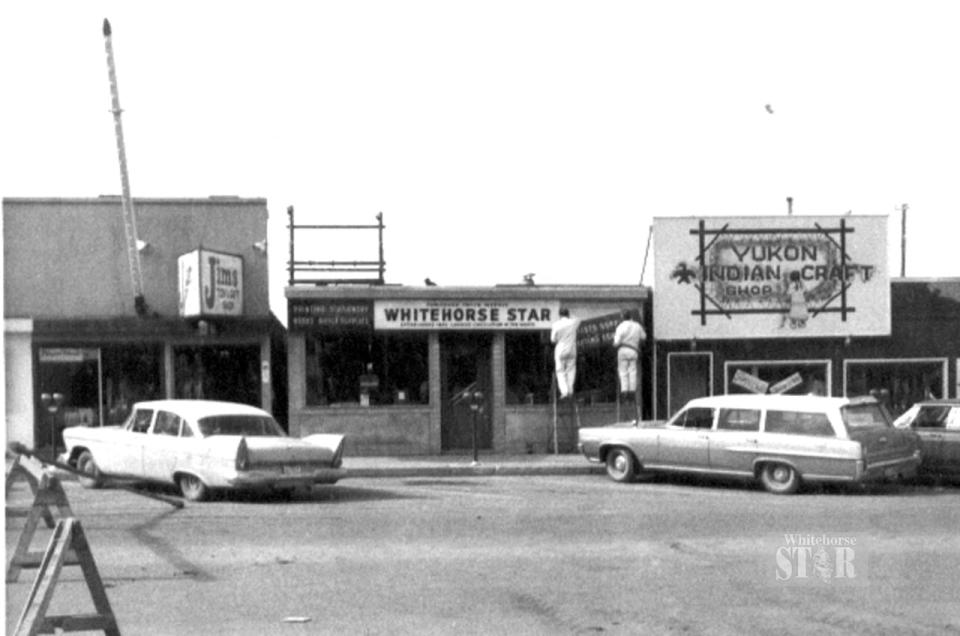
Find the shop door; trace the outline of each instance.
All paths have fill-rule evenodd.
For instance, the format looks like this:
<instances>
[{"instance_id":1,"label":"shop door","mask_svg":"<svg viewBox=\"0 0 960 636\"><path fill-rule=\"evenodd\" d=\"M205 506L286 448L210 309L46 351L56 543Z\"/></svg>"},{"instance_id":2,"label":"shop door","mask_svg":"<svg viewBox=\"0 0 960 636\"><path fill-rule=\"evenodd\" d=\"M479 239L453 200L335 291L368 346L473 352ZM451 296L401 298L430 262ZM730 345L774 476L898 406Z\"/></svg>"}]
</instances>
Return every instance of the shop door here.
<instances>
[{"instance_id":1,"label":"shop door","mask_svg":"<svg viewBox=\"0 0 960 636\"><path fill-rule=\"evenodd\" d=\"M670 353L668 357L668 391L669 401L667 418L676 413L691 399L711 395L711 355L707 353Z\"/></svg>"},{"instance_id":2,"label":"shop door","mask_svg":"<svg viewBox=\"0 0 960 636\"><path fill-rule=\"evenodd\" d=\"M448 334L440 337L441 357L441 390L443 398L441 416L441 451L465 451L474 449L474 425L476 425L476 447L480 450L490 450L492 446L491 389L491 354L492 338L487 334ZM470 397L479 395L479 408L473 409Z\"/></svg>"},{"instance_id":3,"label":"shop door","mask_svg":"<svg viewBox=\"0 0 960 636\"><path fill-rule=\"evenodd\" d=\"M44 348L38 350L39 370L39 401L35 426L35 448L53 458L64 449L62 434L64 428L78 425L91 426L99 424L100 380L100 350L95 348Z\"/></svg>"}]
</instances>

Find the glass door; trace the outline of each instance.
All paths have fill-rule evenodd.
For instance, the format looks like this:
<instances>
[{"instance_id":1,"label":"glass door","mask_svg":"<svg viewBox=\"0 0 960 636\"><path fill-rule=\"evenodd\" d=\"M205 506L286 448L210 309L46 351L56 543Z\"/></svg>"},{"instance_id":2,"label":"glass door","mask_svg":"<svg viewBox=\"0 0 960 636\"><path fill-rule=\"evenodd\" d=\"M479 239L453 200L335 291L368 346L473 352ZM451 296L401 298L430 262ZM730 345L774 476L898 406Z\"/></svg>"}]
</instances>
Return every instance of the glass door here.
<instances>
[{"instance_id":1,"label":"glass door","mask_svg":"<svg viewBox=\"0 0 960 636\"><path fill-rule=\"evenodd\" d=\"M490 450L492 445L491 390L492 384L491 357L492 337L488 334L457 333L440 335L441 355L441 390L443 398L441 417L441 451L465 451L473 449L475 443L478 450Z\"/></svg>"}]
</instances>

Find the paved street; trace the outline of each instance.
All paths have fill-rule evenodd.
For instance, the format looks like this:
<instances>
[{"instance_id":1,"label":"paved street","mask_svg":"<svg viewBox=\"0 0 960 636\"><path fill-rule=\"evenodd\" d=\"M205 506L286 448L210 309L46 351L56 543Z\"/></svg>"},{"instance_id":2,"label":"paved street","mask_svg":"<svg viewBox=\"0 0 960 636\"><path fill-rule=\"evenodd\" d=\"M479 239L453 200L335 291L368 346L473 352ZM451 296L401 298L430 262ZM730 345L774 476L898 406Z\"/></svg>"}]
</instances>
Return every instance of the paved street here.
<instances>
[{"instance_id":1,"label":"paved street","mask_svg":"<svg viewBox=\"0 0 960 636\"><path fill-rule=\"evenodd\" d=\"M772 496L753 487L664 478L623 486L598 475L567 476L523 476L352 478L292 501L235 496L179 509L120 490L84 491L74 482L64 483L70 502L88 537L123 634L440 634L821 633L960 633L960 536L960 488L880 487L866 491L821 490L790 497ZM76 567L65 567L49 614L90 612L93 608ZM7 632L15 626L36 571L25 569L17 583L7 585ZM6 519L6 551L14 548L23 518ZM21 482L9 503L30 500ZM815 556L822 545L831 556L826 568ZM43 529L33 544L42 548L50 531Z\"/></svg>"}]
</instances>

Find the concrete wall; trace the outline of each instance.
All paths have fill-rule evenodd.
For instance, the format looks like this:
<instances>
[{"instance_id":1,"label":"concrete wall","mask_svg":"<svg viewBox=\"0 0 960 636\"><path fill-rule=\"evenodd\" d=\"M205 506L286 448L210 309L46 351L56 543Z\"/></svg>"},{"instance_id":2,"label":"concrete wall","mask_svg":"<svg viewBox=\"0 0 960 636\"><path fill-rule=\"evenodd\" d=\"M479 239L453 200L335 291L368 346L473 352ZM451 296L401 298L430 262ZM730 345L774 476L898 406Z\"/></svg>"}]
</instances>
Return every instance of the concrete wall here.
<instances>
[{"instance_id":1,"label":"concrete wall","mask_svg":"<svg viewBox=\"0 0 960 636\"><path fill-rule=\"evenodd\" d=\"M4 393L7 442L18 441L30 448L34 448L34 403L33 364L31 344L32 334L32 321L28 319L6 319L4 323Z\"/></svg>"},{"instance_id":2,"label":"concrete wall","mask_svg":"<svg viewBox=\"0 0 960 636\"><path fill-rule=\"evenodd\" d=\"M439 424L433 416L433 410L428 406L416 407L410 406L382 408L356 407L323 408L292 410L290 414L291 432L296 425L297 437L317 433L337 433L345 435L345 456L397 456L426 455L439 453L439 443L435 449L433 429L439 430Z\"/></svg>"},{"instance_id":3,"label":"concrete wall","mask_svg":"<svg viewBox=\"0 0 960 636\"><path fill-rule=\"evenodd\" d=\"M4 261L4 312L6 317L61 318L97 318L135 315L121 203L119 196L94 199L32 199L9 198L3 200ZM168 318L179 315L178 257L200 247L242 256L244 263L244 316L270 316L266 254L252 246L267 237L267 211L265 199L214 198L204 199L134 199L139 237L150 245L141 254L144 294L150 309Z\"/></svg>"}]
</instances>

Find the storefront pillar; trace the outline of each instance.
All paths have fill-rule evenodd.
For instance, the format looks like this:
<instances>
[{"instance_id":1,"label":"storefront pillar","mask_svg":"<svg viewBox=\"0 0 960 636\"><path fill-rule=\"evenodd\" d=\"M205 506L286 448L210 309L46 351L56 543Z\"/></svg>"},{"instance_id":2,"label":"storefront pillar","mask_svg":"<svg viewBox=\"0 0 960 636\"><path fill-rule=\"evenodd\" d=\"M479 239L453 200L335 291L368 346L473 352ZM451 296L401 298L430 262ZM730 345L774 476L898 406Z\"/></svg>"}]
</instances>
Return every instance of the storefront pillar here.
<instances>
[{"instance_id":1,"label":"storefront pillar","mask_svg":"<svg viewBox=\"0 0 960 636\"><path fill-rule=\"evenodd\" d=\"M163 343L163 363L162 365L164 377L164 396L169 399L176 397L175 365L174 350L173 344L168 341Z\"/></svg>"},{"instance_id":2,"label":"storefront pillar","mask_svg":"<svg viewBox=\"0 0 960 636\"><path fill-rule=\"evenodd\" d=\"M291 414L302 412L306 406L306 338L304 334L299 332L289 332L287 340L287 350L288 362L287 366L288 388L288 407ZM291 416L289 422L289 434L294 437L302 437L305 433L302 428L301 418ZM431 382L431 399L433 389Z\"/></svg>"},{"instance_id":3,"label":"storefront pillar","mask_svg":"<svg viewBox=\"0 0 960 636\"><path fill-rule=\"evenodd\" d=\"M429 399L429 404L431 413L429 431L429 448L431 453L438 455L441 451L441 437L442 407L440 345L439 332L431 332L428 336Z\"/></svg>"},{"instance_id":4,"label":"storefront pillar","mask_svg":"<svg viewBox=\"0 0 960 636\"><path fill-rule=\"evenodd\" d=\"M261 338L260 349L260 376L261 398L261 408L269 413L273 413L273 389L271 381L271 344L269 336L265 336Z\"/></svg>"}]
</instances>

